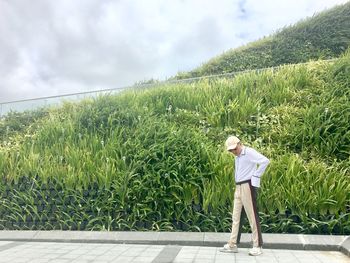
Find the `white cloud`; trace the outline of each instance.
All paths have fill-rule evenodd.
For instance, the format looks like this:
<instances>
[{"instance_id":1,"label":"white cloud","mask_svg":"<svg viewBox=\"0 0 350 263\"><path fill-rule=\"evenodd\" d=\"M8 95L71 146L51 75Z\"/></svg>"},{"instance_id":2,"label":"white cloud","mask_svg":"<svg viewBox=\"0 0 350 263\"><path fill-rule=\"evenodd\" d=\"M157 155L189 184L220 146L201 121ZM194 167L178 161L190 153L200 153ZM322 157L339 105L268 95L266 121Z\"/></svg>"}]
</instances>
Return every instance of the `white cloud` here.
<instances>
[{"instance_id":1,"label":"white cloud","mask_svg":"<svg viewBox=\"0 0 350 263\"><path fill-rule=\"evenodd\" d=\"M207 0L177 0L171 1L149 0L120 1L104 0L49 1L43 0L30 1L22 0L0 0L0 74L2 78L0 85L0 102L5 101L107 88L121 87L152 78L161 79L175 75L179 71L184 71L192 69L227 50L268 35L285 25L290 25L301 19L345 1L346 0L286 0L282 1L268 0L221 0L217 1Z\"/></svg>"}]
</instances>

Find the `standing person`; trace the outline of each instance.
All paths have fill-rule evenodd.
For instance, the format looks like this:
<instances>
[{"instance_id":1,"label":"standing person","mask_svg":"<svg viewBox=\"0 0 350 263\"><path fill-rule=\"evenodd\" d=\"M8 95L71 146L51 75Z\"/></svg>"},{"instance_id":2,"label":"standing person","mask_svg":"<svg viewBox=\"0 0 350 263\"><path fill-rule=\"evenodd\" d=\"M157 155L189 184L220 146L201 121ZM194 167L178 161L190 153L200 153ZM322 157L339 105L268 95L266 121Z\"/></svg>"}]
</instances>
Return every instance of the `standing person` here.
<instances>
[{"instance_id":1,"label":"standing person","mask_svg":"<svg viewBox=\"0 0 350 263\"><path fill-rule=\"evenodd\" d=\"M262 238L256 202L256 188L260 187L260 178L269 164L269 160L263 155L252 148L243 145L237 136L229 136L225 144L227 151L235 155L235 179L236 187L234 195L234 204L232 216L232 232L229 240L220 251L225 252L238 253L237 242L237 238L239 229L241 212L243 206L247 216L252 232L253 248L249 250L249 255L256 256L262 254Z\"/></svg>"}]
</instances>

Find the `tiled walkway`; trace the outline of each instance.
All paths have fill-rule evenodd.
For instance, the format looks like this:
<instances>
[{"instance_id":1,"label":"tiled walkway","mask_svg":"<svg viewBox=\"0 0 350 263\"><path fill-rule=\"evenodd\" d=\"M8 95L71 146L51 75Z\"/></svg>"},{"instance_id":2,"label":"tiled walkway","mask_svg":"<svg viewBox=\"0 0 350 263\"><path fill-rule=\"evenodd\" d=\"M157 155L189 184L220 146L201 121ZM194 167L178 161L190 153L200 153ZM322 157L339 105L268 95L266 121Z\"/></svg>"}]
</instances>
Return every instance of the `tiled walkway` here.
<instances>
[{"instance_id":1,"label":"tiled walkway","mask_svg":"<svg viewBox=\"0 0 350 263\"><path fill-rule=\"evenodd\" d=\"M155 263L176 262L180 263L195 262L205 263L210 262L222 263L235 262L262 262L270 263L277 262L334 263L350 262L350 258L339 252L286 250L268 249L264 249L264 254L256 257L248 256L248 248L241 248L237 254L230 254L219 252L219 248L215 247L184 246L144 245L120 244L66 243L44 242L16 242L0 241L0 262L17 263L21 262L26 263L42 263L47 262L66 263L70 262L81 263L89 262L94 263L98 263L118 262L123 263L130 262Z\"/></svg>"}]
</instances>

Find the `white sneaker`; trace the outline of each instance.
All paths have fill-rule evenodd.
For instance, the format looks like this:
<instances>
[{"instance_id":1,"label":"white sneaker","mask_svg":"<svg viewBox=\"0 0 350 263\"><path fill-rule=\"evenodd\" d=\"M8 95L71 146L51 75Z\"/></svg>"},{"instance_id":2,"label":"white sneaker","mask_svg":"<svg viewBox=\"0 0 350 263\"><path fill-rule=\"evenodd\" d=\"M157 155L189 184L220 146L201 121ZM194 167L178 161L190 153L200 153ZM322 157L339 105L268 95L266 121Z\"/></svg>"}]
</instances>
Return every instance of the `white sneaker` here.
<instances>
[{"instance_id":1,"label":"white sneaker","mask_svg":"<svg viewBox=\"0 0 350 263\"><path fill-rule=\"evenodd\" d=\"M260 247L253 247L253 248L249 250L249 255L253 256L257 256L262 254L263 252L262 253L262 248Z\"/></svg>"},{"instance_id":2,"label":"white sneaker","mask_svg":"<svg viewBox=\"0 0 350 263\"><path fill-rule=\"evenodd\" d=\"M238 250L237 245L230 246L229 244L225 244L219 251L221 252L230 253L238 253Z\"/></svg>"}]
</instances>

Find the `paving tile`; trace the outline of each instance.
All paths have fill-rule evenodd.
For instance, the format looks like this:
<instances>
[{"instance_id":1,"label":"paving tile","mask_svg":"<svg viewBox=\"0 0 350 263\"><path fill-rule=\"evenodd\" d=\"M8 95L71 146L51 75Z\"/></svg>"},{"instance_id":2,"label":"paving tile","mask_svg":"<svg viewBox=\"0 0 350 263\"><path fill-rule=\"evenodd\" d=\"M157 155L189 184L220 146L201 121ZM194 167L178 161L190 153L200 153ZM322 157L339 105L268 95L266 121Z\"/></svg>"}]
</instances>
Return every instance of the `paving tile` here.
<instances>
[{"instance_id":1,"label":"paving tile","mask_svg":"<svg viewBox=\"0 0 350 263\"><path fill-rule=\"evenodd\" d=\"M0 263L26 263L30 262L41 263L50 262L96 263L103 262L107 263L124 262L162 263L166 262L185 263L192 262L235 263L244 262L267 263L290 263L294 262L303 263L350 263L350 258L343 254L337 251L323 251L301 250L277 249L264 249L262 255L254 257L248 255L249 248L239 248L239 253L224 253L220 252L218 247L196 246L157 245L111 244L75 243L74 244L47 242L29 242L25 243L15 242L0 242L0 247L7 248L0 251Z\"/></svg>"},{"instance_id":2,"label":"paving tile","mask_svg":"<svg viewBox=\"0 0 350 263\"><path fill-rule=\"evenodd\" d=\"M135 257L120 256L116 258L115 257L115 262L124 262L122 263L132 262L134 258Z\"/></svg>"},{"instance_id":3,"label":"paving tile","mask_svg":"<svg viewBox=\"0 0 350 263\"><path fill-rule=\"evenodd\" d=\"M193 261L193 259L191 258L181 258L177 259L177 258L172 262L175 263L192 263ZM228 261L224 262L227 263L227 262Z\"/></svg>"},{"instance_id":4,"label":"paving tile","mask_svg":"<svg viewBox=\"0 0 350 263\"><path fill-rule=\"evenodd\" d=\"M135 257L132 262L148 263L151 263L154 259L156 257L145 257L139 256L141 257Z\"/></svg>"}]
</instances>

